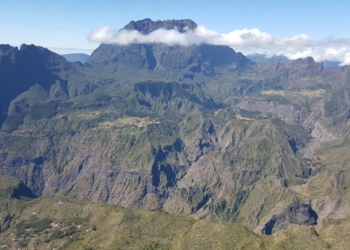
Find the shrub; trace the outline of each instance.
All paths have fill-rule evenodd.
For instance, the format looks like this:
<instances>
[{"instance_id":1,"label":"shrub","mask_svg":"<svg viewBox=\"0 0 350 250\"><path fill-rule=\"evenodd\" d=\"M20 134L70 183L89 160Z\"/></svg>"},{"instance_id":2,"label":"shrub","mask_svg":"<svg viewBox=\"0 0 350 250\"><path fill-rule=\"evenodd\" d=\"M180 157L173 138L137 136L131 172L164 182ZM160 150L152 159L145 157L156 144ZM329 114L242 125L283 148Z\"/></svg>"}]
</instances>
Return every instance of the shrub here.
<instances>
[{"instance_id":1,"label":"shrub","mask_svg":"<svg viewBox=\"0 0 350 250\"><path fill-rule=\"evenodd\" d=\"M34 233L35 232L40 232L47 228L51 228L51 226L52 220L45 218L46 219L41 219L31 218L30 220L26 221L22 221L16 225L17 235L20 235L24 233L26 229L32 229Z\"/></svg>"},{"instance_id":2,"label":"shrub","mask_svg":"<svg viewBox=\"0 0 350 250\"><path fill-rule=\"evenodd\" d=\"M34 119L50 118L56 114L56 110L58 105L56 102L48 102L50 103L40 104L36 104L31 107L31 117Z\"/></svg>"}]
</instances>

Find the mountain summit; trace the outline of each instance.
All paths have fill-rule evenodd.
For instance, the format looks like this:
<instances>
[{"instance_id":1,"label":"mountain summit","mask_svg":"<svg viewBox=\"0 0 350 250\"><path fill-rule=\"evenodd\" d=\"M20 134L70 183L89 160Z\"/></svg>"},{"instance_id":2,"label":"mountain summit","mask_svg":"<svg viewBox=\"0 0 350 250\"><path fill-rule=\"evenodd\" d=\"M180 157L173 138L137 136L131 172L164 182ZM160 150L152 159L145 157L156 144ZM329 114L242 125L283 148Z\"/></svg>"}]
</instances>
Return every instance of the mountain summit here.
<instances>
[{"instance_id":1,"label":"mountain summit","mask_svg":"<svg viewBox=\"0 0 350 250\"><path fill-rule=\"evenodd\" d=\"M191 20L190 19L176 20L152 21L151 19L147 18L142 20L136 21L132 21L123 28L123 29L128 30L136 30L143 34L148 34L154 31L162 28L168 30L177 29L180 33L184 33L188 30L193 30L197 28L197 24Z\"/></svg>"},{"instance_id":2,"label":"mountain summit","mask_svg":"<svg viewBox=\"0 0 350 250\"><path fill-rule=\"evenodd\" d=\"M223 46L204 44L183 46L160 42L144 43L138 43L136 42L125 45L115 44L102 44L95 50L87 61L88 65L113 65L114 73L118 74L119 78L124 77L120 74L126 75L129 82L131 74L134 78L141 74L141 78L151 79L156 76L169 81L187 80L202 81L202 77L215 77L215 75L229 68L237 68L249 66L253 63L249 60L240 52L236 53L233 49L228 46ZM196 23L189 19L177 20L152 21L150 18L138 21L132 21L123 28L123 30L136 30L143 34L149 34L154 31L159 29L174 30L184 33L189 30L193 30L197 27ZM149 72L152 72L152 76L148 76ZM130 72L137 70L132 75Z\"/></svg>"},{"instance_id":3,"label":"mountain summit","mask_svg":"<svg viewBox=\"0 0 350 250\"><path fill-rule=\"evenodd\" d=\"M154 79L170 81L182 81L199 82L203 81L203 77L215 78L217 74L221 74L225 71L232 69L249 67L253 63L240 53L236 53L233 49L227 46L221 46L205 44L182 46L157 41L150 43L130 43L126 45L114 44L102 44L95 50L87 61L87 65L109 65L113 70L113 76L128 81L132 80ZM159 29L174 30L184 33L189 30L193 30L197 27L196 23L189 19L181 20L175 20L153 21L150 19L145 19L136 22L132 21L122 29L125 30L136 30L143 34L149 34L154 31Z\"/></svg>"}]
</instances>

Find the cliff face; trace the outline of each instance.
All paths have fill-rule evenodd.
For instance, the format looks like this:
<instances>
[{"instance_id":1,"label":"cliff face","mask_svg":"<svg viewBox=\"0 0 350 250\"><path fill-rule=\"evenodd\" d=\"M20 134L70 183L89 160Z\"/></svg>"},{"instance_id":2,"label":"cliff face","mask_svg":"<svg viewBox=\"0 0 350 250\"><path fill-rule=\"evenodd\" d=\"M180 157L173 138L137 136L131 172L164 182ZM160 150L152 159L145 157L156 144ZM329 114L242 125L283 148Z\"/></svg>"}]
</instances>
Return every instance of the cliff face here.
<instances>
[{"instance_id":1,"label":"cliff face","mask_svg":"<svg viewBox=\"0 0 350 250\"><path fill-rule=\"evenodd\" d=\"M270 235L274 233L287 228L289 224L304 225L309 226L313 225L317 225L318 216L314 210L307 204L296 204L288 208L281 214L273 216L266 224L262 231L263 235L264 234Z\"/></svg>"},{"instance_id":2,"label":"cliff face","mask_svg":"<svg viewBox=\"0 0 350 250\"><path fill-rule=\"evenodd\" d=\"M14 178L10 176L0 176L0 230L0 234L8 229L15 218L19 213L21 209L21 206L23 202L21 199L26 200L31 199L36 197L28 187L24 183L18 179Z\"/></svg>"},{"instance_id":3,"label":"cliff face","mask_svg":"<svg viewBox=\"0 0 350 250\"><path fill-rule=\"evenodd\" d=\"M227 70L248 67L252 63L241 54L226 46L198 45L200 46L171 46L163 44L136 44L124 46L109 44L101 44L92 54L86 63L93 65L96 68L107 67L113 70L114 77L127 80L138 77L138 80L145 79L155 79L173 81L198 82L206 78L213 79ZM130 78L131 72L138 72Z\"/></svg>"},{"instance_id":4,"label":"cliff face","mask_svg":"<svg viewBox=\"0 0 350 250\"><path fill-rule=\"evenodd\" d=\"M27 198L35 198L38 196L35 196L29 188L20 180L10 176L0 176L0 194L1 198L15 198L19 199L24 197Z\"/></svg>"},{"instance_id":5,"label":"cliff face","mask_svg":"<svg viewBox=\"0 0 350 250\"><path fill-rule=\"evenodd\" d=\"M189 19L179 20L175 20L153 21L150 19L143 19L145 20L136 21L132 21L123 28L123 29L128 30L136 30L140 32L142 34L148 34L154 31L159 29L172 30L174 29L182 33L186 32L190 30L194 30L197 26L197 24L191 20Z\"/></svg>"},{"instance_id":6,"label":"cliff face","mask_svg":"<svg viewBox=\"0 0 350 250\"><path fill-rule=\"evenodd\" d=\"M257 111L271 114L273 116L278 117L282 119L285 119L297 121L301 123L305 120L308 115L308 114L307 110L302 110L297 107L294 106L290 103L288 103L284 104L277 101L266 101L248 100L244 100L237 105L238 108L248 111L253 111L251 112Z\"/></svg>"}]
</instances>

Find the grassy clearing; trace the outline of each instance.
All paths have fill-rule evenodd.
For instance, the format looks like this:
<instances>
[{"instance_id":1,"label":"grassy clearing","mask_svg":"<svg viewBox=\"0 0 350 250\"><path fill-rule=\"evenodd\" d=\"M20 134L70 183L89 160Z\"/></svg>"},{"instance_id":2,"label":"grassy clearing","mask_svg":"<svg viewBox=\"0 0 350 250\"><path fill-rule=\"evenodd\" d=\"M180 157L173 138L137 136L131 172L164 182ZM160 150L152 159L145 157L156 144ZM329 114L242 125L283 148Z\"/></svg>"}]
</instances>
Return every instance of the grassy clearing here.
<instances>
[{"instance_id":1,"label":"grassy clearing","mask_svg":"<svg viewBox=\"0 0 350 250\"><path fill-rule=\"evenodd\" d=\"M289 92L285 90L272 90L262 91L261 94L264 95L277 95L286 96L290 95L295 96L304 96L313 98L316 97L322 97L325 93L326 91L323 89L319 89L315 90L303 90L296 92Z\"/></svg>"}]
</instances>

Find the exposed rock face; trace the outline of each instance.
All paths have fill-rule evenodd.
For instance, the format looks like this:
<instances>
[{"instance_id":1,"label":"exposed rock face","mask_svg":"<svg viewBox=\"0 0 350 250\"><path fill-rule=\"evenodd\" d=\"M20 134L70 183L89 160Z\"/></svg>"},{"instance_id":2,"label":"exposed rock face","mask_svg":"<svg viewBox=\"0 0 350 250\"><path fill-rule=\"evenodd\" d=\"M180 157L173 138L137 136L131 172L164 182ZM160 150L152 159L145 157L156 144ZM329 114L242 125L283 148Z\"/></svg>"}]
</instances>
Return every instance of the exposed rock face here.
<instances>
[{"instance_id":1,"label":"exposed rock face","mask_svg":"<svg viewBox=\"0 0 350 250\"><path fill-rule=\"evenodd\" d=\"M145 20L136 21L132 21L127 25L123 29L130 30L136 30L143 34L148 34L158 29L163 29L170 30L175 29L179 31L181 33L183 33L189 30L193 30L197 27L196 23L189 19L179 20L175 20L153 21L150 19L143 19Z\"/></svg>"},{"instance_id":2,"label":"exposed rock face","mask_svg":"<svg viewBox=\"0 0 350 250\"><path fill-rule=\"evenodd\" d=\"M110 44L101 44L92 54L86 63L97 68L102 66L111 68L114 72L114 77L121 79L130 80L130 73L134 74L132 78L142 81L144 79L154 79L172 81L201 82L204 78L211 79L224 74L225 71L250 67L253 63L239 52L237 54L234 50L227 46L200 45L198 46L171 46L164 44L132 44L127 46L123 46Z\"/></svg>"},{"instance_id":3,"label":"exposed rock face","mask_svg":"<svg viewBox=\"0 0 350 250\"><path fill-rule=\"evenodd\" d=\"M33 194L30 188L24 184L21 180L14 178L10 176L0 176L0 233L6 230L10 227L11 223L16 216L19 208L18 205L22 201L18 199L26 198L24 199L36 198L37 196Z\"/></svg>"},{"instance_id":4,"label":"exposed rock face","mask_svg":"<svg viewBox=\"0 0 350 250\"><path fill-rule=\"evenodd\" d=\"M273 216L266 224L262 231L263 234L269 235L284 229L288 227L289 224L304 225L309 226L313 225L317 225L317 221L318 217L317 213L307 204L296 204L291 206L285 211L281 214Z\"/></svg>"},{"instance_id":5,"label":"exposed rock face","mask_svg":"<svg viewBox=\"0 0 350 250\"><path fill-rule=\"evenodd\" d=\"M27 186L20 180L16 178L9 176L0 176L0 183L1 181L0 188L0 196L1 198L8 197L16 198L18 199L22 197L32 198L36 198L37 196L32 193L31 189Z\"/></svg>"},{"instance_id":6,"label":"exposed rock face","mask_svg":"<svg viewBox=\"0 0 350 250\"><path fill-rule=\"evenodd\" d=\"M290 104L281 104L277 102L257 101L242 101L236 106L242 109L249 111L260 111L260 112L272 114L273 116L278 117L282 119L285 119L294 120L298 122L301 122L305 120L308 114L304 111L298 110L296 110L294 106Z\"/></svg>"}]
</instances>

